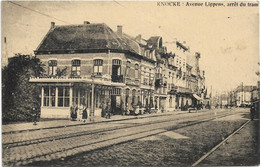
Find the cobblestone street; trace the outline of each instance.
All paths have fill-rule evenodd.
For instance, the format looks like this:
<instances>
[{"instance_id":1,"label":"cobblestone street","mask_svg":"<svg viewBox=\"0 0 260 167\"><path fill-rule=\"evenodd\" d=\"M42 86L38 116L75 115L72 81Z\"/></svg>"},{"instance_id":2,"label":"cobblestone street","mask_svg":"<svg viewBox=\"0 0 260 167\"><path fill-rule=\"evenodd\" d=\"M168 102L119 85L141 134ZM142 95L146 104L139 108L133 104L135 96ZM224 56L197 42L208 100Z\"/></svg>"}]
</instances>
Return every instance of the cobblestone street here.
<instances>
[{"instance_id":1,"label":"cobblestone street","mask_svg":"<svg viewBox=\"0 0 260 167\"><path fill-rule=\"evenodd\" d=\"M190 165L208 151L225 137L231 133L245 122L244 118L236 121L232 121L224 120L207 122L175 130L168 129L167 133L161 133L140 139L120 144L117 144L110 147L84 153L68 158L48 162L46 163L51 166L100 166L104 165L109 166L161 166L184 165ZM34 163L30 165L44 165L46 162L41 163Z\"/></svg>"},{"instance_id":2,"label":"cobblestone street","mask_svg":"<svg viewBox=\"0 0 260 167\"><path fill-rule=\"evenodd\" d=\"M151 117L135 117L139 119L133 119L109 122L66 127L62 127L9 134L7 133L3 135L3 161L5 165L31 165L56 166L54 165L69 166L74 165L79 167L81 162L87 165L117 165L122 166L141 165L156 166L177 164L182 165L189 165L201 156L224 137L229 134L241 125L247 119L243 116L249 112L243 109L229 109L227 110L209 110L196 113L168 113ZM223 119L227 117L236 117L236 121L230 119Z\"/></svg>"}]
</instances>

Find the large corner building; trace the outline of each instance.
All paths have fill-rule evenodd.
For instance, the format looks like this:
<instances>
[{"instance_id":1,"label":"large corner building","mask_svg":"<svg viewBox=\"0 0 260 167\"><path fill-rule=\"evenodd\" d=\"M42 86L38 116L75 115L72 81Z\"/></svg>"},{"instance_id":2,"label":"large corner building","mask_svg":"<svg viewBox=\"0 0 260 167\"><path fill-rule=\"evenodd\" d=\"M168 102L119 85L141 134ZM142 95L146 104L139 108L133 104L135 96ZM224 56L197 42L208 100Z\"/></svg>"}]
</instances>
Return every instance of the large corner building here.
<instances>
[{"instance_id":1,"label":"large corner building","mask_svg":"<svg viewBox=\"0 0 260 167\"><path fill-rule=\"evenodd\" d=\"M45 69L46 73L40 77L31 77L30 82L37 83L41 88L41 117L45 118L56 117L68 118L70 115L70 106L74 103L78 105L85 103L88 108L94 110L93 114L97 116L101 114L100 103L110 101L113 114L120 114L124 111L133 110L137 108L141 110L148 108L158 111L180 110L187 106L196 105L202 98L201 94L205 87L205 75L200 73L199 64L200 53L191 53L188 47L177 41L171 45L173 49L167 52L167 47L163 45L163 39L159 36L155 36L148 39L143 39L141 35L134 37L129 36L123 32L122 26L118 26L116 33L105 24L92 24L85 22L81 25L76 25L56 26L52 21L50 29L35 51L35 55L45 64Z\"/></svg>"}]
</instances>

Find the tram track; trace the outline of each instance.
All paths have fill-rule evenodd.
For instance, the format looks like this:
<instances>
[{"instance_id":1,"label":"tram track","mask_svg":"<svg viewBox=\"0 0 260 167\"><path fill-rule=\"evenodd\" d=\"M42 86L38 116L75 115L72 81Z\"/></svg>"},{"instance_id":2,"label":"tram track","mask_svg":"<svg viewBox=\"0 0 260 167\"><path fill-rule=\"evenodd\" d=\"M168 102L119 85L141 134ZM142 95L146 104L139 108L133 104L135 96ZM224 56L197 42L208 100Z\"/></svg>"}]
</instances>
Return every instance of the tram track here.
<instances>
[{"instance_id":1,"label":"tram track","mask_svg":"<svg viewBox=\"0 0 260 167\"><path fill-rule=\"evenodd\" d=\"M56 136L44 137L36 139L28 140L13 142L3 143L2 147L7 149L10 148L15 147L24 146L32 144L38 144L40 143L52 141L64 139L75 137L78 137L86 135L92 135L100 133L103 133L111 131L123 129L128 128L145 126L146 125L150 125L154 124L163 123L169 122L182 120L184 124L185 123L189 123L184 121L192 119L188 117L189 118L184 119L180 118L173 120L174 119L170 119L155 121L130 125L121 125L113 127L105 128L103 128L99 130L86 131L82 131L74 133L58 135ZM199 117L206 117L209 115L199 115L195 117L193 117L193 119ZM234 115L229 113L230 114L217 115L220 116L225 116Z\"/></svg>"},{"instance_id":2,"label":"tram track","mask_svg":"<svg viewBox=\"0 0 260 167\"><path fill-rule=\"evenodd\" d=\"M20 163L36 161L40 159L48 159L48 157L53 156L57 158L58 159L63 157L73 156L82 152L87 152L108 147L112 145L119 144L151 136L163 133L168 130L166 128L171 126L164 123L168 122L172 122L174 120L165 120L163 121L158 121L157 124L161 124L162 125L157 128L149 129L145 129L151 124L156 124L153 122L140 125L135 125L130 127L128 126L129 129L138 126L147 126L142 128L143 130L129 134L122 135L116 136L110 135L111 137L103 140L99 140L87 143L76 145L76 146L65 149L61 149L54 151L50 152L46 152L46 153L33 156L24 159L19 161L14 160L8 163L14 164L16 165ZM236 114L239 114L237 113L234 113L230 114L223 114L215 116L210 118L206 118L198 120L191 120L188 117L189 121L184 121L179 124L178 124L173 127L171 127L171 130L175 130L202 123L225 117ZM123 129L123 127L119 129L113 129L118 131ZM80 134L83 136L86 138L86 134ZM66 140L67 138L62 138L64 139L58 139L61 140ZM69 139L74 137L68 136ZM110 130L110 133L112 133L113 130ZM76 137L81 137L79 136L73 136ZM98 133L102 133L100 132L95 132ZM39 143L34 143L37 144L41 144ZM32 144L27 143L30 145ZM27 145L22 145L25 146Z\"/></svg>"}]
</instances>

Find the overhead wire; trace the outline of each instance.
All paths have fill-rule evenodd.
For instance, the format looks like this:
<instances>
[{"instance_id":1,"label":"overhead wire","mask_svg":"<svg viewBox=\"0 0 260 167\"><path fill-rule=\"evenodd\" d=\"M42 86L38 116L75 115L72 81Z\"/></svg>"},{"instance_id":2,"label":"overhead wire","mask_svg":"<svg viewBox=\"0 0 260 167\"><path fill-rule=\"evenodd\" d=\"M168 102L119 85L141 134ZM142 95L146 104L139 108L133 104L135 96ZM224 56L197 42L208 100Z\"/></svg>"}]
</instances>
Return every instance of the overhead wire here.
<instances>
[{"instance_id":1,"label":"overhead wire","mask_svg":"<svg viewBox=\"0 0 260 167\"><path fill-rule=\"evenodd\" d=\"M68 22L60 19L56 17L52 16L48 14L46 14L36 10L30 8L22 5L14 2L12 1L6 1L12 4L20 7L26 9L37 13L47 17L52 18L56 20L60 21L67 24L72 24Z\"/></svg>"}]
</instances>

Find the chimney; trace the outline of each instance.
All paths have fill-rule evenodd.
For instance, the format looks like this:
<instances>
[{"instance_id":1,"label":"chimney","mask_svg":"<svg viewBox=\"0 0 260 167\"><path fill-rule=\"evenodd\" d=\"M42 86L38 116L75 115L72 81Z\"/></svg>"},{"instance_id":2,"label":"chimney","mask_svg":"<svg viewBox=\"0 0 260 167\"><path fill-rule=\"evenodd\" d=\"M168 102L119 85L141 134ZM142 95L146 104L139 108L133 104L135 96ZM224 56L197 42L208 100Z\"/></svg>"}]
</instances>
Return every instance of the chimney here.
<instances>
[{"instance_id":1,"label":"chimney","mask_svg":"<svg viewBox=\"0 0 260 167\"><path fill-rule=\"evenodd\" d=\"M87 25L91 23L88 21L84 21L84 25Z\"/></svg>"},{"instance_id":2,"label":"chimney","mask_svg":"<svg viewBox=\"0 0 260 167\"><path fill-rule=\"evenodd\" d=\"M122 31L122 27L123 26L119 25L117 27L117 32L120 37L122 37L123 32Z\"/></svg>"},{"instance_id":3,"label":"chimney","mask_svg":"<svg viewBox=\"0 0 260 167\"><path fill-rule=\"evenodd\" d=\"M139 34L136 38L136 40L140 42L142 38L141 34Z\"/></svg>"},{"instance_id":4,"label":"chimney","mask_svg":"<svg viewBox=\"0 0 260 167\"><path fill-rule=\"evenodd\" d=\"M55 22L51 22L51 28L54 28L55 26Z\"/></svg>"}]
</instances>

